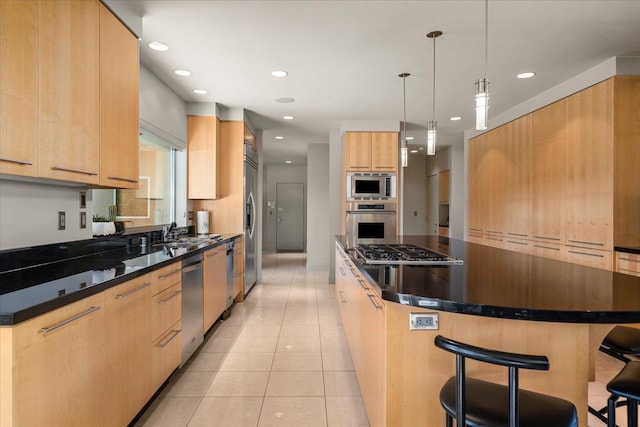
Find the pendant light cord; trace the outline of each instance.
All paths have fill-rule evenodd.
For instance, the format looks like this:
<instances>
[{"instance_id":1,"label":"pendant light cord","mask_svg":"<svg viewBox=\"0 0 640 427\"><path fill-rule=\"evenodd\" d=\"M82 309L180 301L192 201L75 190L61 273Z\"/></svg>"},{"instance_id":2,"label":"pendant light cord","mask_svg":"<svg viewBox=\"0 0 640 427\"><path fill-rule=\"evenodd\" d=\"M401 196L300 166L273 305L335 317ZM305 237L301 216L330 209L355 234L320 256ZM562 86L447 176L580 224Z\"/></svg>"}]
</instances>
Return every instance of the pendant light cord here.
<instances>
[{"instance_id":1,"label":"pendant light cord","mask_svg":"<svg viewBox=\"0 0 640 427\"><path fill-rule=\"evenodd\" d=\"M488 38L488 0L485 0L485 63L484 76L485 80L487 78L488 60L488 43L489 45Z\"/></svg>"},{"instance_id":2,"label":"pendant light cord","mask_svg":"<svg viewBox=\"0 0 640 427\"><path fill-rule=\"evenodd\" d=\"M406 144L406 76L403 76L403 132L404 136L403 140Z\"/></svg>"},{"instance_id":3,"label":"pendant light cord","mask_svg":"<svg viewBox=\"0 0 640 427\"><path fill-rule=\"evenodd\" d=\"M436 63L435 65L436 57L436 37L433 37L433 81L432 85L433 93L433 100L432 105L433 117L432 121L436 122L435 121L436 113L436 87L435 83L436 79Z\"/></svg>"}]
</instances>

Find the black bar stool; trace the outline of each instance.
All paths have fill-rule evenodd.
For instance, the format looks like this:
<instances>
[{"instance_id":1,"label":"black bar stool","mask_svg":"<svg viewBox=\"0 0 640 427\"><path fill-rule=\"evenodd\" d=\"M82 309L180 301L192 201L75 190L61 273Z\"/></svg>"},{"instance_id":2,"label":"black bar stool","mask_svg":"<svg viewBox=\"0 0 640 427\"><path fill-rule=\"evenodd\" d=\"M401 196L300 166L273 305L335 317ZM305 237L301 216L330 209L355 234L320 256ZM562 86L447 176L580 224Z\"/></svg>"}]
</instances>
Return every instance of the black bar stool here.
<instances>
[{"instance_id":1,"label":"black bar stool","mask_svg":"<svg viewBox=\"0 0 640 427\"><path fill-rule=\"evenodd\" d=\"M638 427L638 406L640 399L640 361L630 361L625 366L607 385L607 389L611 394L608 400L608 427L616 427L615 419L616 415L615 411L617 399L621 397L626 399L628 427Z\"/></svg>"},{"instance_id":2,"label":"black bar stool","mask_svg":"<svg viewBox=\"0 0 640 427\"><path fill-rule=\"evenodd\" d=\"M481 427L541 427L578 427L578 422L576 408L570 401L518 388L518 369L548 370L549 364L547 357L504 352L482 348L458 342L438 335L435 339L435 345L456 355L456 376L449 379L442 388L440 394L440 402L446 413L446 427L452 427L454 417L458 426ZM465 358L508 367L509 373L509 385L507 386L465 377Z\"/></svg>"},{"instance_id":3,"label":"black bar stool","mask_svg":"<svg viewBox=\"0 0 640 427\"><path fill-rule=\"evenodd\" d=\"M599 348L600 351L625 363L632 361L628 356L640 357L640 329L636 328L618 325L611 330L604 339ZM610 411L608 405L598 410L589 406L588 411L604 423L608 424L608 417L605 415ZM617 407L626 405L629 401L625 400L617 402L615 406Z\"/></svg>"}]
</instances>

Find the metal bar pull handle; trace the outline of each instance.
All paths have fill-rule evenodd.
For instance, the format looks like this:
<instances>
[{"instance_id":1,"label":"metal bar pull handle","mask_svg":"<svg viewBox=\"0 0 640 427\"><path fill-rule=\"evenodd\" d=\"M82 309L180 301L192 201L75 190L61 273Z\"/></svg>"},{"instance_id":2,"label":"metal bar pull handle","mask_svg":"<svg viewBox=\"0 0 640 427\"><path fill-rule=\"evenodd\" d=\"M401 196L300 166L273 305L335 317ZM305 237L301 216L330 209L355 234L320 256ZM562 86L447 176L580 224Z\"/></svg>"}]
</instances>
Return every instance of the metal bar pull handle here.
<instances>
[{"instance_id":1,"label":"metal bar pull handle","mask_svg":"<svg viewBox=\"0 0 640 427\"><path fill-rule=\"evenodd\" d=\"M67 168L56 166L52 166L51 169L54 170L62 171L88 175L90 176L94 176L98 175L98 173L89 171L75 169Z\"/></svg>"},{"instance_id":2,"label":"metal bar pull handle","mask_svg":"<svg viewBox=\"0 0 640 427\"><path fill-rule=\"evenodd\" d=\"M534 238L543 239L547 240L560 241L560 238L551 237L541 236L534 236Z\"/></svg>"},{"instance_id":3,"label":"metal bar pull handle","mask_svg":"<svg viewBox=\"0 0 640 427\"><path fill-rule=\"evenodd\" d=\"M369 289L366 285L366 284L363 280L358 278L357 280L360 285L363 289Z\"/></svg>"},{"instance_id":4,"label":"metal bar pull handle","mask_svg":"<svg viewBox=\"0 0 640 427\"><path fill-rule=\"evenodd\" d=\"M376 311L377 310L381 310L385 307L381 305L377 305L374 300L374 295L370 294L367 294L367 296L370 302Z\"/></svg>"},{"instance_id":5,"label":"metal bar pull handle","mask_svg":"<svg viewBox=\"0 0 640 427\"><path fill-rule=\"evenodd\" d=\"M340 271L341 275L346 277L346 273L342 267L338 267L339 271Z\"/></svg>"},{"instance_id":6,"label":"metal bar pull handle","mask_svg":"<svg viewBox=\"0 0 640 427\"><path fill-rule=\"evenodd\" d=\"M164 348L174 339L181 333L181 329L177 329L179 330L173 330L171 335L168 340L167 340L163 343L158 344L158 345L160 348Z\"/></svg>"},{"instance_id":7,"label":"metal bar pull handle","mask_svg":"<svg viewBox=\"0 0 640 427\"><path fill-rule=\"evenodd\" d=\"M159 304L164 304L166 303L177 296L182 293L182 290L178 290L174 292L171 295L166 298L159 300Z\"/></svg>"},{"instance_id":8,"label":"metal bar pull handle","mask_svg":"<svg viewBox=\"0 0 640 427\"><path fill-rule=\"evenodd\" d=\"M165 279L181 271L181 269L179 268L176 269L166 274L162 275L159 276L159 279Z\"/></svg>"},{"instance_id":9,"label":"metal bar pull handle","mask_svg":"<svg viewBox=\"0 0 640 427\"><path fill-rule=\"evenodd\" d=\"M346 303L348 301L346 300L345 300L343 296L346 293L343 291L339 291L339 295L342 303Z\"/></svg>"},{"instance_id":10,"label":"metal bar pull handle","mask_svg":"<svg viewBox=\"0 0 640 427\"><path fill-rule=\"evenodd\" d=\"M118 299L122 299L127 297L142 290L143 289L151 285L151 283L149 282L145 282L140 286L136 288L130 290L122 294L117 294L115 298Z\"/></svg>"},{"instance_id":11,"label":"metal bar pull handle","mask_svg":"<svg viewBox=\"0 0 640 427\"><path fill-rule=\"evenodd\" d=\"M639 260L625 257L621 257L618 259L630 262L639 263L640 263L640 260Z\"/></svg>"},{"instance_id":12,"label":"metal bar pull handle","mask_svg":"<svg viewBox=\"0 0 640 427\"><path fill-rule=\"evenodd\" d=\"M599 242L594 242L575 240L569 239L568 241L573 243L580 244L585 244L599 246L604 246L604 244Z\"/></svg>"},{"instance_id":13,"label":"metal bar pull handle","mask_svg":"<svg viewBox=\"0 0 640 427\"><path fill-rule=\"evenodd\" d=\"M137 183L138 181L137 179L133 179L124 177L112 176L108 176L108 179L115 180L123 181L133 183Z\"/></svg>"},{"instance_id":14,"label":"metal bar pull handle","mask_svg":"<svg viewBox=\"0 0 640 427\"><path fill-rule=\"evenodd\" d=\"M603 258L604 256L600 254L594 254L585 252L569 250L567 251L570 253L589 256L595 257L598 257Z\"/></svg>"},{"instance_id":15,"label":"metal bar pull handle","mask_svg":"<svg viewBox=\"0 0 640 427\"><path fill-rule=\"evenodd\" d=\"M0 157L0 161L3 161L17 164L24 165L33 165L33 163L28 161L21 160L8 158L4 157Z\"/></svg>"},{"instance_id":16,"label":"metal bar pull handle","mask_svg":"<svg viewBox=\"0 0 640 427\"><path fill-rule=\"evenodd\" d=\"M93 306L85 311L63 321L52 326L48 327L40 328L40 332L46 335L47 334L70 323L75 321L96 311L102 308L99 306Z\"/></svg>"},{"instance_id":17,"label":"metal bar pull handle","mask_svg":"<svg viewBox=\"0 0 640 427\"><path fill-rule=\"evenodd\" d=\"M186 273L191 272L195 270L200 269L202 266L202 262L198 262L182 268L182 272Z\"/></svg>"}]
</instances>

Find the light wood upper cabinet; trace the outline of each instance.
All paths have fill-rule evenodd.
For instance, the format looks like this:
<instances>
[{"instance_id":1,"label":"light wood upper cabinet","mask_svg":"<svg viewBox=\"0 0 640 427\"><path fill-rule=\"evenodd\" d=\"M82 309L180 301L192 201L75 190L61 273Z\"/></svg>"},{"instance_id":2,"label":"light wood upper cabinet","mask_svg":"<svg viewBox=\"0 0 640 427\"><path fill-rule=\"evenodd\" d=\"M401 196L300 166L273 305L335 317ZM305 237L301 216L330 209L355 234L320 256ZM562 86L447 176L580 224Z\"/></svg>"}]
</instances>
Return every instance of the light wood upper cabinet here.
<instances>
[{"instance_id":1,"label":"light wood upper cabinet","mask_svg":"<svg viewBox=\"0 0 640 427\"><path fill-rule=\"evenodd\" d=\"M106 397L103 403L110 425L128 425L152 395L151 374L151 344L152 340L151 315L151 294L152 274L147 274L104 291L105 303L105 323L107 367Z\"/></svg>"},{"instance_id":2,"label":"light wood upper cabinet","mask_svg":"<svg viewBox=\"0 0 640 427\"><path fill-rule=\"evenodd\" d=\"M568 129L566 168L566 244L585 246L595 249L613 250L613 200L611 196L613 185L613 87L614 81L611 79L583 90L567 98L568 110L567 130Z\"/></svg>"},{"instance_id":3,"label":"light wood upper cabinet","mask_svg":"<svg viewBox=\"0 0 640 427\"><path fill-rule=\"evenodd\" d=\"M187 148L188 168L188 199L216 199L221 197L222 191L221 179L223 166L220 157L220 121L214 116L189 116L187 124L188 128L188 144Z\"/></svg>"},{"instance_id":4,"label":"light wood upper cabinet","mask_svg":"<svg viewBox=\"0 0 640 427\"><path fill-rule=\"evenodd\" d=\"M565 199L566 193L565 170L567 154L567 99L563 99L532 113L532 151L531 177L532 181L531 202L531 233L533 239L542 241L562 244L565 240Z\"/></svg>"},{"instance_id":5,"label":"light wood upper cabinet","mask_svg":"<svg viewBox=\"0 0 640 427\"><path fill-rule=\"evenodd\" d=\"M100 185L113 188L138 188L139 110L139 68L138 39L100 3L100 154Z\"/></svg>"},{"instance_id":6,"label":"light wood upper cabinet","mask_svg":"<svg viewBox=\"0 0 640 427\"><path fill-rule=\"evenodd\" d=\"M215 322L226 309L226 285L227 281L226 260L226 244L224 244L204 252L203 263L204 293L204 305L203 330L207 332Z\"/></svg>"},{"instance_id":7,"label":"light wood upper cabinet","mask_svg":"<svg viewBox=\"0 0 640 427\"><path fill-rule=\"evenodd\" d=\"M350 172L390 172L397 171L398 157L398 134L394 132L346 132L345 139L345 171Z\"/></svg>"},{"instance_id":8,"label":"light wood upper cabinet","mask_svg":"<svg viewBox=\"0 0 640 427\"><path fill-rule=\"evenodd\" d=\"M95 1L40 1L39 66L39 115L40 131L39 154L39 176L49 178L93 184L99 183L100 127L99 98L99 3Z\"/></svg>"},{"instance_id":9,"label":"light wood upper cabinet","mask_svg":"<svg viewBox=\"0 0 640 427\"><path fill-rule=\"evenodd\" d=\"M486 237L491 240L497 241L501 241L505 233L506 215L506 176L505 171L507 167L506 150L507 134L505 126L501 126L492 132L492 137L484 140L484 152L482 188L483 200L483 211L484 215L483 222L483 229Z\"/></svg>"},{"instance_id":10,"label":"light wood upper cabinet","mask_svg":"<svg viewBox=\"0 0 640 427\"><path fill-rule=\"evenodd\" d=\"M468 141L468 208L467 233L469 240L476 241L479 237L481 240L483 231L484 209L483 179L484 173L484 155L486 134L482 134Z\"/></svg>"},{"instance_id":11,"label":"light wood upper cabinet","mask_svg":"<svg viewBox=\"0 0 640 427\"><path fill-rule=\"evenodd\" d=\"M398 134L391 132L376 132L371 134L371 170L375 172L382 171L397 171L398 161Z\"/></svg>"},{"instance_id":12,"label":"light wood upper cabinet","mask_svg":"<svg viewBox=\"0 0 640 427\"><path fill-rule=\"evenodd\" d=\"M2 387L3 397L0 403L0 425L7 426L105 426L105 402L106 360L103 323L105 314L103 294L100 293L26 321L12 328L2 328Z\"/></svg>"},{"instance_id":13,"label":"light wood upper cabinet","mask_svg":"<svg viewBox=\"0 0 640 427\"><path fill-rule=\"evenodd\" d=\"M530 209L531 179L531 116L527 115L505 125L506 132L504 173L505 177L505 231L508 238L530 238L530 223L531 213ZM516 245L527 246L517 241Z\"/></svg>"},{"instance_id":14,"label":"light wood upper cabinet","mask_svg":"<svg viewBox=\"0 0 640 427\"><path fill-rule=\"evenodd\" d=\"M38 57L39 45L39 1L16 0L14 1L0 1L0 173L27 176L36 176L38 159L38 137L39 133L38 116L39 61Z\"/></svg>"}]
</instances>

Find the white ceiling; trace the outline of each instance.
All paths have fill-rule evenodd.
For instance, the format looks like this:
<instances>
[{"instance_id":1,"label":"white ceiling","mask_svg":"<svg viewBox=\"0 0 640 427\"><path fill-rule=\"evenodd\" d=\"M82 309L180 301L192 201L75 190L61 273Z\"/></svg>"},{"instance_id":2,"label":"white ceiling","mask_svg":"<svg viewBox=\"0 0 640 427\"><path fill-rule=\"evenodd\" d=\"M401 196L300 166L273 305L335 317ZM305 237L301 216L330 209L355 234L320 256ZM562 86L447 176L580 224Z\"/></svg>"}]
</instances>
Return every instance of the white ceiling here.
<instances>
[{"instance_id":1,"label":"white ceiling","mask_svg":"<svg viewBox=\"0 0 640 427\"><path fill-rule=\"evenodd\" d=\"M461 143L464 130L474 127L474 81L484 75L485 2L481 0L440 1L280 1L126 0L134 12L144 17L140 59L154 73L186 101L219 103L231 108L246 108L255 126L262 129L266 163L280 163L287 159L305 164L307 143L328 143L330 130L338 128L342 120L403 120L403 92L401 72L411 73L406 82L407 104L407 135L415 137L415 142L424 141L426 124L432 117L433 41L425 36L430 31L439 30L445 33L436 40L436 119L438 123L440 146ZM491 81L490 115L496 115L569 78L614 56L640 56L640 0L548 0L490 0L487 78ZM152 41L160 41L171 46L167 52L151 51L146 45ZM538 75L528 80L517 80L515 75L523 71L535 71ZM172 73L179 68L192 71L192 77L179 77ZM286 70L290 74L284 78L272 77L271 70ZM285 104L274 102L279 97L295 97L295 103ZM196 95L191 91L196 88L207 89L208 95ZM294 121L282 120L284 113L296 116ZM459 123L448 120L453 115L463 116ZM275 141L275 135L285 136L283 141Z\"/></svg>"}]
</instances>

